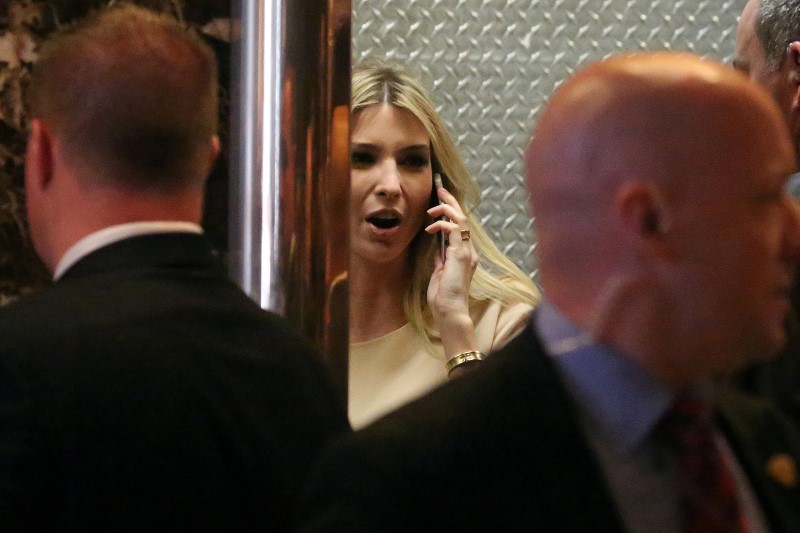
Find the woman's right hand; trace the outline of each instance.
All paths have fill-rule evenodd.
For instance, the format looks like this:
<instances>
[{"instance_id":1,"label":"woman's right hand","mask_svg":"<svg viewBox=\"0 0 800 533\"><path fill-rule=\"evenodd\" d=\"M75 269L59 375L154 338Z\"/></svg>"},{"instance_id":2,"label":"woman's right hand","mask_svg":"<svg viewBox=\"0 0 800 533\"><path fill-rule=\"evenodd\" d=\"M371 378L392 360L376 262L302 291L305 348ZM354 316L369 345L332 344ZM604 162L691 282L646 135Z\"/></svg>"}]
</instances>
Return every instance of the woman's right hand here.
<instances>
[{"instance_id":1,"label":"woman's right hand","mask_svg":"<svg viewBox=\"0 0 800 533\"><path fill-rule=\"evenodd\" d=\"M438 219L426 228L427 232L433 234L440 232L447 236L446 258L443 262L439 254L435 254L435 268L428 287L427 297L434 321L439 331L447 360L460 353L477 350L474 328L469 312L468 298L472 277L478 264L478 256L470 240L468 220L456 199L445 188L438 188L437 193L442 203L429 209L427 213ZM440 218L446 217L447 221Z\"/></svg>"}]
</instances>

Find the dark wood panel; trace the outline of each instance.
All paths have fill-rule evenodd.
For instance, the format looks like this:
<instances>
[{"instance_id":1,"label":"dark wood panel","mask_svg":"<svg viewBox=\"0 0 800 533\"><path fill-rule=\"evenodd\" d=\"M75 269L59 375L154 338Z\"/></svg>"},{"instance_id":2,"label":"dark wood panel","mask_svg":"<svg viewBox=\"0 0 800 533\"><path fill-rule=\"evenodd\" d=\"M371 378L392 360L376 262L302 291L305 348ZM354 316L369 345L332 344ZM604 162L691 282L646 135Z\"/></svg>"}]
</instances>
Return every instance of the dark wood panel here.
<instances>
[{"instance_id":1,"label":"dark wood panel","mask_svg":"<svg viewBox=\"0 0 800 533\"><path fill-rule=\"evenodd\" d=\"M23 167L27 121L23 104L25 83L36 60L36 51L51 33L78 20L94 9L100 9L113 2L106 0L54 0L48 1L13 0L0 3L0 306L37 289L48 283L49 275L38 260L27 236L24 208ZM229 103L231 41L230 32L231 0L138 0L133 3L172 14L199 30L216 52L220 67L220 134L223 144L223 151L209 179L206 197L206 210L203 223L207 233L223 257L227 251Z\"/></svg>"}]
</instances>

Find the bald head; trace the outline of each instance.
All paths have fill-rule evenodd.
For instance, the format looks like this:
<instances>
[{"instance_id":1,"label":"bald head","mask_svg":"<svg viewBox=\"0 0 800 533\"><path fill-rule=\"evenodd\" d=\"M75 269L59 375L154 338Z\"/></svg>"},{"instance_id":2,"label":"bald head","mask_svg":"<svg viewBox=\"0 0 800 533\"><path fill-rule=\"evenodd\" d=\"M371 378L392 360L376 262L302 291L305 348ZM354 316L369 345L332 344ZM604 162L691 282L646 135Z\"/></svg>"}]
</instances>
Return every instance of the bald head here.
<instances>
[{"instance_id":1,"label":"bald head","mask_svg":"<svg viewBox=\"0 0 800 533\"><path fill-rule=\"evenodd\" d=\"M654 210L645 222L655 230L666 230L675 223L670 208L680 197L712 191L725 182L697 176L710 176L722 180L740 170L735 154L741 146L759 145L765 151L773 144L776 157L769 172L779 175L786 170L782 156L790 150L777 110L761 90L733 70L690 55L666 54L643 54L617 57L590 66L563 84L542 114L527 153L527 180L540 243L539 266L546 278L551 266L561 270L572 257L577 266L585 263L576 257L574 245L564 245L564 234L585 243L585 251L605 255L599 246L590 246L602 233L612 240L601 247L621 245L615 232L623 230L612 223L619 206L615 205L621 187L638 183L652 192ZM558 262L551 265L551 256L558 256ZM559 238L551 241L550 234L557 234Z\"/></svg>"},{"instance_id":2,"label":"bald head","mask_svg":"<svg viewBox=\"0 0 800 533\"><path fill-rule=\"evenodd\" d=\"M562 85L543 113L527 152L527 178L538 241L537 254L541 281L548 298L586 329L614 331L613 317L621 317L639 307L633 314L646 317L648 305L677 314L675 329L685 317L698 324L708 318L683 307L679 291L692 291L697 297L716 274L711 255L734 254L734 250L721 249L729 235L741 230L729 215L773 197L776 212L770 234L762 237L769 242L773 270L764 284L783 285L785 264L782 184L793 167L794 155L782 117L770 98L757 86L730 68L689 55L665 54L622 55L590 66ZM749 281L743 272L740 280L732 281L731 288ZM707 238L715 233L722 242ZM648 324L636 326L647 332Z\"/></svg>"},{"instance_id":3,"label":"bald head","mask_svg":"<svg viewBox=\"0 0 800 533\"><path fill-rule=\"evenodd\" d=\"M641 54L617 57L590 66L565 83L555 95L543 113L528 151L528 184L533 195L534 207L540 215L558 207L547 200L549 194L565 195L574 202L591 195L589 207L596 206L597 195L609 197L615 184L637 177L662 185L666 188L684 187L690 172L703 168L735 168L732 160L720 152L728 142L735 144L775 127L776 110L761 91L731 69L690 55L670 54ZM758 127L756 131L742 130L741 125Z\"/></svg>"}]
</instances>

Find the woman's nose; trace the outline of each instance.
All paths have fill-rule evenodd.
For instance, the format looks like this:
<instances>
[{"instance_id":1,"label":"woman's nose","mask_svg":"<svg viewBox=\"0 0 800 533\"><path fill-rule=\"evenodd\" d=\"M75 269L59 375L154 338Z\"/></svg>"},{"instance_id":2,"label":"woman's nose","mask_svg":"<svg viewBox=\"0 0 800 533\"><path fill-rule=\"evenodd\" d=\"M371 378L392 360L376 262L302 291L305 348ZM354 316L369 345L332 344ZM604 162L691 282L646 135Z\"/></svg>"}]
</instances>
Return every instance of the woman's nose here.
<instances>
[{"instance_id":1,"label":"woman's nose","mask_svg":"<svg viewBox=\"0 0 800 533\"><path fill-rule=\"evenodd\" d=\"M378 195L390 198L399 196L401 191L400 186L400 173L395 160L387 160L378 168L379 175L376 187L376 192Z\"/></svg>"}]
</instances>

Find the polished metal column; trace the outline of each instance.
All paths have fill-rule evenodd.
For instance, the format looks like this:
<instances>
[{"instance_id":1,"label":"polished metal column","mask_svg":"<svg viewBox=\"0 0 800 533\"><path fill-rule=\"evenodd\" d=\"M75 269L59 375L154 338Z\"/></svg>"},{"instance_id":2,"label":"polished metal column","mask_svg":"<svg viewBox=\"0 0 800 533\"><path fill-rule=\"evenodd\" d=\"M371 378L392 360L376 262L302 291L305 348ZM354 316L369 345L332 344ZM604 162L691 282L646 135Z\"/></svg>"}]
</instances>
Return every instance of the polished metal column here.
<instances>
[{"instance_id":1,"label":"polished metal column","mask_svg":"<svg viewBox=\"0 0 800 533\"><path fill-rule=\"evenodd\" d=\"M234 140L231 196L229 261L233 278L262 306L285 316L319 348L343 391L347 382L349 224L348 219L349 173L350 0L238 0L238 16L241 21L241 40L235 56L233 127Z\"/></svg>"}]
</instances>

